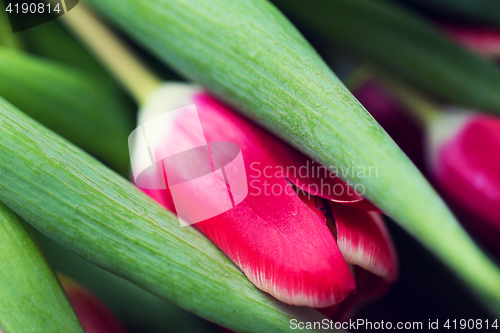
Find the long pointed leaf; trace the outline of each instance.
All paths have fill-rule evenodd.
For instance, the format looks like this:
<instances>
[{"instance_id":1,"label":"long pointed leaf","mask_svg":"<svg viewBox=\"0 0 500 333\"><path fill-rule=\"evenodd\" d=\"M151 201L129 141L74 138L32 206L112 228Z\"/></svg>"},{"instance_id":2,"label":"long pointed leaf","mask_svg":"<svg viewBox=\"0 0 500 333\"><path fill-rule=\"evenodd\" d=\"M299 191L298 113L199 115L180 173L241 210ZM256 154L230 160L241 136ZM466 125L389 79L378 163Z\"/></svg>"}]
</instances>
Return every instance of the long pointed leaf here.
<instances>
[{"instance_id":1,"label":"long pointed leaf","mask_svg":"<svg viewBox=\"0 0 500 333\"><path fill-rule=\"evenodd\" d=\"M131 116L127 112L127 105L121 101L115 90L109 90L106 86L93 81L92 77L66 66L59 65L50 61L40 59L15 51L0 47L0 95L42 123L105 162L123 175L128 175L129 164L127 141L129 133L133 128Z\"/></svg>"},{"instance_id":2,"label":"long pointed leaf","mask_svg":"<svg viewBox=\"0 0 500 333\"><path fill-rule=\"evenodd\" d=\"M23 41L29 51L34 54L42 56L62 64L85 71L86 74L104 84L111 89L119 89L118 83L82 44L68 31L63 27L59 20L54 20L17 33Z\"/></svg>"},{"instance_id":3,"label":"long pointed leaf","mask_svg":"<svg viewBox=\"0 0 500 333\"><path fill-rule=\"evenodd\" d=\"M91 262L134 283L150 292L205 318L240 332L289 332L290 320L294 318L303 321L319 321L324 318L316 310L285 305L255 288L232 262L208 240L193 228L181 228L177 218L141 192L130 183L105 167L76 147L27 117L4 100L0 98L0 199L13 210L45 235Z\"/></svg>"},{"instance_id":4,"label":"long pointed leaf","mask_svg":"<svg viewBox=\"0 0 500 333\"><path fill-rule=\"evenodd\" d=\"M360 184L359 190L436 254L500 314L500 273L497 267L479 250L421 174L396 145L331 71L299 33L274 6L264 0L123 0L118 2L111 0L91 0L92 4L99 8L133 36L188 78L201 83L249 117L263 125L320 163L343 170L339 175L351 184ZM370 168L378 170L370 177L367 173Z\"/></svg>"},{"instance_id":5,"label":"long pointed leaf","mask_svg":"<svg viewBox=\"0 0 500 333\"><path fill-rule=\"evenodd\" d=\"M0 2L0 46L4 46L12 48L17 49L21 47L20 42L17 37L12 31L5 9L6 9L3 2Z\"/></svg>"},{"instance_id":6,"label":"long pointed leaf","mask_svg":"<svg viewBox=\"0 0 500 333\"><path fill-rule=\"evenodd\" d=\"M51 332L55 333L64 332L70 333L74 332L83 333L81 326L60 284L50 269L18 218L10 209L0 202L0 321L0 328L3 332L10 333L39 332L42 327L44 332Z\"/></svg>"}]
</instances>

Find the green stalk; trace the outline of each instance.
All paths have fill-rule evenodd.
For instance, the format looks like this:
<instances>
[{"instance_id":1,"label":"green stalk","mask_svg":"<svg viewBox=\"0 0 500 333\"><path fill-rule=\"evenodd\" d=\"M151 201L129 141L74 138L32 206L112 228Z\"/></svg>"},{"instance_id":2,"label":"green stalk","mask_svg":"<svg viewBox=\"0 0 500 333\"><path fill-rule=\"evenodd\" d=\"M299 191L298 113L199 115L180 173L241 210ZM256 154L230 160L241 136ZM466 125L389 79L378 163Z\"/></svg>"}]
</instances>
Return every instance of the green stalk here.
<instances>
[{"instance_id":1,"label":"green stalk","mask_svg":"<svg viewBox=\"0 0 500 333\"><path fill-rule=\"evenodd\" d=\"M237 267L218 249L208 240L193 228L181 228L177 218L125 180L76 147L27 117L6 101L0 99L0 193L0 200L45 235L92 263L128 280L154 294L204 318L239 332L285 332L290 330L290 319L295 318L301 321L319 321L324 318L316 310L285 305L254 287Z\"/></svg>"},{"instance_id":2,"label":"green stalk","mask_svg":"<svg viewBox=\"0 0 500 333\"><path fill-rule=\"evenodd\" d=\"M228 103L322 164L347 170L377 168L377 176L367 177L357 172L339 175L351 184L360 184L366 197L378 206L439 257L493 309L500 313L500 271L471 240L439 197L412 163L331 71L312 48L282 14L267 1L257 0L238 1L228 0L123 0L118 2L111 0L90 0L93 4L139 41L189 79L199 82Z\"/></svg>"},{"instance_id":3,"label":"green stalk","mask_svg":"<svg viewBox=\"0 0 500 333\"><path fill-rule=\"evenodd\" d=\"M152 92L154 92L161 84L161 80L145 66L141 62L124 42L101 22L82 4L76 9L63 17L65 23L82 42L88 46L90 51L100 60L124 87L132 94L139 105L143 105Z\"/></svg>"},{"instance_id":4,"label":"green stalk","mask_svg":"<svg viewBox=\"0 0 500 333\"><path fill-rule=\"evenodd\" d=\"M336 46L350 52L354 56L371 63L392 75L399 76L427 92L434 94L455 104L497 113L500 113L500 69L493 64L467 51L452 41L429 22L405 9L391 2L380 0L271 0L290 18L307 29L319 35Z\"/></svg>"},{"instance_id":5,"label":"green stalk","mask_svg":"<svg viewBox=\"0 0 500 333\"><path fill-rule=\"evenodd\" d=\"M382 81L387 88L388 92L405 106L404 110L408 112L412 117L424 127L428 127L438 118L442 112L437 104L411 87L397 80L383 76L382 77Z\"/></svg>"},{"instance_id":6,"label":"green stalk","mask_svg":"<svg viewBox=\"0 0 500 333\"><path fill-rule=\"evenodd\" d=\"M22 40L27 50L34 54L50 59L61 64L67 65L84 72L95 80L105 85L111 90L119 90L120 88L117 84L116 80L110 76L99 62L89 53L87 49L62 26L59 19L16 33Z\"/></svg>"},{"instance_id":7,"label":"green stalk","mask_svg":"<svg viewBox=\"0 0 500 333\"><path fill-rule=\"evenodd\" d=\"M89 76L72 68L30 56L17 51L7 49L0 47L0 95L23 110L36 120L42 123L92 154L123 175L128 175L129 167L129 159L127 141L129 133L133 129L131 113L127 115L128 105L123 103L116 91L109 89Z\"/></svg>"},{"instance_id":8,"label":"green stalk","mask_svg":"<svg viewBox=\"0 0 500 333\"><path fill-rule=\"evenodd\" d=\"M38 249L16 215L0 201L0 298L0 331L8 333L39 332L42 327L44 332L79 332L83 333L81 326L60 284L47 265Z\"/></svg>"}]
</instances>

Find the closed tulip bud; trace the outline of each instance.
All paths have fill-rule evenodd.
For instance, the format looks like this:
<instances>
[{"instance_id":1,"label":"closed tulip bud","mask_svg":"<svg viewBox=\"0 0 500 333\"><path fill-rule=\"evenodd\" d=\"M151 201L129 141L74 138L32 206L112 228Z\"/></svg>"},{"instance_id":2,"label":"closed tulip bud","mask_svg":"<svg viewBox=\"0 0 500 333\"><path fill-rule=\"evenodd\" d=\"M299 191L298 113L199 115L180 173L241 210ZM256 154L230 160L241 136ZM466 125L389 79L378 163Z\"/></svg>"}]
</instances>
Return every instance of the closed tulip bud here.
<instances>
[{"instance_id":1,"label":"closed tulip bud","mask_svg":"<svg viewBox=\"0 0 500 333\"><path fill-rule=\"evenodd\" d=\"M465 226L491 248L499 251L498 237L500 236L500 177L500 165L500 118L470 110L453 107L445 108L437 105L418 93L400 83L386 81L394 96L406 105L404 109L412 113L425 129L427 146L426 151L426 156L429 175Z\"/></svg>"},{"instance_id":2,"label":"closed tulip bud","mask_svg":"<svg viewBox=\"0 0 500 333\"><path fill-rule=\"evenodd\" d=\"M398 273L394 249L379 211L359 193L335 175L334 166L327 168L319 165L277 138L238 114L200 89L186 85L165 85L151 97L142 110L139 123L145 125L153 158L157 162L175 147L193 147L185 159L180 158L182 152L163 160L167 186L163 189L142 189L151 197L172 211L178 212L181 202L183 216L201 216L200 209L211 209L226 201L228 196L225 186L221 189L215 182L203 182L202 178L218 172L232 194L231 209L192 224L224 252L246 275L254 285L285 303L320 308L325 308L338 304L350 296L356 289L358 267L385 284L393 283ZM192 104L196 106L197 113L171 113L168 123L161 124L165 134L149 135L147 126L156 124L164 112ZM194 199L188 202L179 199L173 188L181 183L191 192L182 194ZM238 172L245 175L243 184L236 181ZM211 154L194 154L206 146ZM200 174L200 168L208 162L209 168ZM149 162L137 160L132 163L140 166ZM240 157L242 169L235 168ZM225 147L224 143L234 144Z\"/></svg>"}]
</instances>

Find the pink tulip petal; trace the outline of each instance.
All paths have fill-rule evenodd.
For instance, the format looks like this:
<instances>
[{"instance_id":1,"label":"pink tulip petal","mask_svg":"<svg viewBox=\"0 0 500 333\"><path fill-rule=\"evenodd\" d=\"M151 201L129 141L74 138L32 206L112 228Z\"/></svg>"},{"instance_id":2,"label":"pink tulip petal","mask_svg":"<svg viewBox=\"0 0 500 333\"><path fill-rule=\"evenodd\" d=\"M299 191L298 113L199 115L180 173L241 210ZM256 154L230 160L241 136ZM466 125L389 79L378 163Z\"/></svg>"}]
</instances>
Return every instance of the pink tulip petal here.
<instances>
[{"instance_id":1,"label":"pink tulip petal","mask_svg":"<svg viewBox=\"0 0 500 333\"><path fill-rule=\"evenodd\" d=\"M339 302L348 296L355 287L351 274L337 246L334 238L327 226L321 219L305 206L295 193L279 167L291 156L299 153L228 109L207 95L198 95L195 99L204 131L208 142L223 141L236 143L241 149L246 168L249 185L249 194L244 201L231 210L211 219L194 225L209 238L235 262L255 285L285 303L318 307L324 307Z\"/></svg>"},{"instance_id":2,"label":"pink tulip petal","mask_svg":"<svg viewBox=\"0 0 500 333\"><path fill-rule=\"evenodd\" d=\"M264 176L271 174L276 177L283 177L288 179L296 186L310 193L324 198L328 200L368 210L378 211L380 210L359 194L351 187L336 176L334 172L343 173L358 172L353 168L342 170L337 170L333 166L329 169L308 158L303 154L229 110L223 105L206 94L201 94L194 97L198 108L202 105L209 108L226 108L227 112L223 113L225 118L217 129L214 121L206 120L200 115L206 139L210 142L219 141L227 141L237 143L243 149L243 145L249 147L266 147L267 149L245 149L244 159L248 156L250 151L255 151L260 157L254 161L265 160L263 161L274 160L263 169ZM232 128L240 129L248 133L246 137L239 137L239 132L234 132ZM219 130L224 127L224 131Z\"/></svg>"},{"instance_id":3,"label":"pink tulip petal","mask_svg":"<svg viewBox=\"0 0 500 333\"><path fill-rule=\"evenodd\" d=\"M294 187L294 189L298 196L306 206L310 208L327 226L336 240L337 234L335 223L331 216L327 216L328 210L328 204L327 200L317 196L315 196L301 189Z\"/></svg>"},{"instance_id":4,"label":"pink tulip petal","mask_svg":"<svg viewBox=\"0 0 500 333\"><path fill-rule=\"evenodd\" d=\"M293 162L302 158L302 154L237 114L208 95L201 93L193 97L205 139L209 146L214 148L214 143L227 142L236 144L240 148L248 185L248 194L243 201L233 196L235 202L242 201L232 209L193 225L219 247L246 275L257 287L286 303L320 308L333 305L345 299L355 288L353 277L339 250L334 237L325 222L302 202L294 191L286 176L286 168L299 168ZM196 211L201 206L200 201L217 201L225 199L226 193L214 190L214 186L208 185L196 189L197 200L184 201L182 209ZM171 210L170 189L162 190L143 190ZM193 173L201 161L196 157L175 171L176 177ZM175 124L180 128L187 128L192 120L188 117L175 118ZM226 175L229 179L237 177L237 172L229 167ZM168 166L167 181L171 182L169 175L178 163L174 163ZM222 157L219 164L212 155L213 169L226 160ZM192 142L200 141L197 133ZM166 137L165 143L173 141ZM237 186L231 190L241 191ZM187 130L185 136L190 136Z\"/></svg>"},{"instance_id":5,"label":"pink tulip petal","mask_svg":"<svg viewBox=\"0 0 500 333\"><path fill-rule=\"evenodd\" d=\"M343 301L332 306L321 309L321 312L330 318L339 321L345 321L353 317L360 306L373 301L379 298L386 293L395 280L396 272L383 277L375 275L360 267L349 265L354 274L356 285L356 292L350 295ZM329 206L328 202L321 198L309 194L303 191L299 190L297 192L300 199L326 223L334 235L337 235L337 229L334 221L331 221L327 215L328 211L327 205ZM381 233L388 235L383 224ZM345 227L340 236L345 232ZM374 213L366 213L371 214L377 215Z\"/></svg>"},{"instance_id":6,"label":"pink tulip petal","mask_svg":"<svg viewBox=\"0 0 500 333\"><path fill-rule=\"evenodd\" d=\"M392 281L396 278L397 272L397 262L394 248L382 219L379 214L334 203L329 203L335 220L337 231L337 243L347 263L359 266L364 269L376 275L383 277L388 281Z\"/></svg>"},{"instance_id":7,"label":"pink tulip petal","mask_svg":"<svg viewBox=\"0 0 500 333\"><path fill-rule=\"evenodd\" d=\"M488 225L488 230L493 231L496 237L500 236L500 153L500 119L494 116L478 115L470 118L466 124L454 138L442 146L438 153L436 163L432 163L435 167L434 176L440 187L455 203L484 220ZM477 224L477 219L472 222Z\"/></svg>"},{"instance_id":8,"label":"pink tulip petal","mask_svg":"<svg viewBox=\"0 0 500 333\"><path fill-rule=\"evenodd\" d=\"M173 212L176 213L175 207L169 191L168 191L164 189L141 189L142 193L143 192L158 203Z\"/></svg>"},{"instance_id":9,"label":"pink tulip petal","mask_svg":"<svg viewBox=\"0 0 500 333\"><path fill-rule=\"evenodd\" d=\"M379 209L361 195L357 193L354 189L339 178L332 175L326 178L316 177L318 176L300 178L289 174L287 177L295 186L307 192L333 202L340 203L349 206L371 211L381 212ZM313 170L316 167L312 167Z\"/></svg>"},{"instance_id":10,"label":"pink tulip petal","mask_svg":"<svg viewBox=\"0 0 500 333\"><path fill-rule=\"evenodd\" d=\"M336 244L334 237L324 222L301 202L297 197L285 195L279 196L262 196L248 197L234 209L214 218L195 224L195 227L207 236L233 260L256 286L288 304L324 307L337 303L347 297L355 287L351 274Z\"/></svg>"}]
</instances>

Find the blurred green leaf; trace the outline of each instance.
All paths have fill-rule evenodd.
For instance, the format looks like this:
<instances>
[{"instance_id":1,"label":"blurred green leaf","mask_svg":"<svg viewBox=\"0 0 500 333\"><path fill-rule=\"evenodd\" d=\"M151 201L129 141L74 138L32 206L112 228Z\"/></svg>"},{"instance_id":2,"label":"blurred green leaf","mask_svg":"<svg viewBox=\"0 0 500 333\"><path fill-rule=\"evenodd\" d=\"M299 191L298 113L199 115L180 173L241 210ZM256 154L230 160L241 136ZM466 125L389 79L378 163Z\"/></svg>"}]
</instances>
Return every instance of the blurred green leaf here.
<instances>
[{"instance_id":1,"label":"blurred green leaf","mask_svg":"<svg viewBox=\"0 0 500 333\"><path fill-rule=\"evenodd\" d=\"M378 67L403 78L425 90L456 104L500 113L500 70L489 62L467 51L454 43L430 23L409 11L390 2L378 0L272 0L286 15L306 29L314 32L360 59L369 61Z\"/></svg>"},{"instance_id":2,"label":"blurred green leaf","mask_svg":"<svg viewBox=\"0 0 500 333\"><path fill-rule=\"evenodd\" d=\"M32 53L38 55L48 58L62 64L84 71L89 76L103 84L107 85L109 89L119 90L120 88L115 80L97 60L71 33L64 28L58 20L54 20L38 26L19 32L18 35L23 39L27 49Z\"/></svg>"},{"instance_id":3,"label":"blurred green leaf","mask_svg":"<svg viewBox=\"0 0 500 333\"><path fill-rule=\"evenodd\" d=\"M130 34L188 78L198 82L252 119L258 122L312 158L329 167L335 167L344 171L378 169L377 176L369 177L365 173L349 172L338 175L353 185L360 184L365 196L421 241L475 290L489 306L500 314L500 271L473 242L425 179L399 148L332 72L300 34L277 9L267 1L259 0L234 1L228 0L125 0L118 2L111 0L91 0L90 2L115 21ZM345 22L348 18L334 13L326 17L318 15L317 20ZM490 89L488 97L500 102L499 89L491 96L494 89ZM350 27L366 33L361 21L359 26ZM346 3L346 1L335 0L330 3ZM384 50L383 44L374 47ZM478 67L487 66L480 61ZM307 6L302 11L307 16Z\"/></svg>"},{"instance_id":4,"label":"blurred green leaf","mask_svg":"<svg viewBox=\"0 0 500 333\"><path fill-rule=\"evenodd\" d=\"M13 33L6 13L4 3L0 0L0 46L3 46L16 49L22 48L20 42L16 35Z\"/></svg>"},{"instance_id":5,"label":"blurred green leaf","mask_svg":"<svg viewBox=\"0 0 500 333\"><path fill-rule=\"evenodd\" d=\"M95 57L61 22L61 20L55 20L17 33L28 51L30 52L85 71L97 79L107 81L110 87L122 90L115 80L108 71ZM130 44L128 40L124 40L125 44L130 46L147 65L151 69L164 80L179 80L181 79L160 61L135 45Z\"/></svg>"},{"instance_id":6,"label":"blurred green leaf","mask_svg":"<svg viewBox=\"0 0 500 333\"><path fill-rule=\"evenodd\" d=\"M289 332L290 319L295 318L301 321L318 321L324 318L316 310L285 305L254 287L237 267L218 249L195 229L190 227L181 228L178 219L140 191L132 184L105 167L79 149L23 114L5 100L0 99L0 185L0 200L45 235L92 263L128 280L150 292L187 310L214 322L240 332Z\"/></svg>"},{"instance_id":7,"label":"blurred green leaf","mask_svg":"<svg viewBox=\"0 0 500 333\"><path fill-rule=\"evenodd\" d=\"M0 300L0 329L6 333L40 332L43 327L43 332L51 332L55 333L66 332L83 332L78 320L62 288L18 218L10 209L0 202Z\"/></svg>"},{"instance_id":8,"label":"blurred green leaf","mask_svg":"<svg viewBox=\"0 0 500 333\"><path fill-rule=\"evenodd\" d=\"M129 159L127 142L129 133L133 128L133 122L128 111L130 107L122 101L116 93L85 74L68 67L27 55L20 52L0 47L0 95L23 110L32 117L95 156L123 175L128 175L129 165Z\"/></svg>"}]
</instances>

